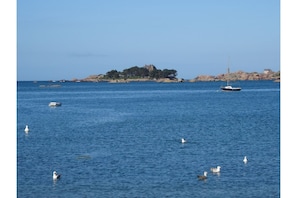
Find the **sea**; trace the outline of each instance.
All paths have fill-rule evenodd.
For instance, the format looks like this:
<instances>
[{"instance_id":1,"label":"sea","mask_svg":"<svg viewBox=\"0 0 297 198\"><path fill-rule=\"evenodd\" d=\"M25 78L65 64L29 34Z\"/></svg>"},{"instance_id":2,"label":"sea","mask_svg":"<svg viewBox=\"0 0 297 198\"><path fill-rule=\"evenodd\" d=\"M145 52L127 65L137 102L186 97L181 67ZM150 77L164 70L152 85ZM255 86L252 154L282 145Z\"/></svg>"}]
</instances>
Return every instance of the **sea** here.
<instances>
[{"instance_id":1,"label":"sea","mask_svg":"<svg viewBox=\"0 0 297 198\"><path fill-rule=\"evenodd\" d=\"M102 82L97 83L81 82L18 81L17 86L17 197L24 198L59 197L64 198L101 197L105 198L126 197L144 198L149 197L168 197L172 198L183 197L227 198L250 197L280 197L280 83L269 81L240 81L241 92L224 92L219 89L223 82L199 82L169 83L147 82L114 83ZM221 173L212 173L209 168L221 166ZM61 102L61 106L51 108L48 104L53 101ZM197 175L203 175L204 171L208 172L206 180L199 180ZM53 170L62 176L57 180L53 180ZM243 164L243 156L247 156L248 162ZM23 131L27 124L30 132ZM186 139L185 143L180 142L182 138Z\"/></svg>"}]
</instances>

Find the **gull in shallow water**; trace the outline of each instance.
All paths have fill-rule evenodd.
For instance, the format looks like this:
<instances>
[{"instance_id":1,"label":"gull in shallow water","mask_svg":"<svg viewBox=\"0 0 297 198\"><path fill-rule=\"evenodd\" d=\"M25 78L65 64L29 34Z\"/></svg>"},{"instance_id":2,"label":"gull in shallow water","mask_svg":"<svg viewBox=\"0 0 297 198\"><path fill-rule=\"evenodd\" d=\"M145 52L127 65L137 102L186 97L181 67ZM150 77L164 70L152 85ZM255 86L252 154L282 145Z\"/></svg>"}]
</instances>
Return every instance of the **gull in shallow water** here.
<instances>
[{"instance_id":1,"label":"gull in shallow water","mask_svg":"<svg viewBox=\"0 0 297 198\"><path fill-rule=\"evenodd\" d=\"M27 124L24 130L27 134L29 132L29 128Z\"/></svg>"},{"instance_id":2,"label":"gull in shallow water","mask_svg":"<svg viewBox=\"0 0 297 198\"><path fill-rule=\"evenodd\" d=\"M186 143L186 141L183 137L181 140L182 143Z\"/></svg>"},{"instance_id":3,"label":"gull in shallow water","mask_svg":"<svg viewBox=\"0 0 297 198\"><path fill-rule=\"evenodd\" d=\"M248 162L247 157L248 156L244 156L243 162L246 164Z\"/></svg>"},{"instance_id":4,"label":"gull in shallow water","mask_svg":"<svg viewBox=\"0 0 297 198\"><path fill-rule=\"evenodd\" d=\"M199 180L203 180L207 179L207 170L206 172L205 170L203 175L199 175L197 176Z\"/></svg>"},{"instance_id":5,"label":"gull in shallow water","mask_svg":"<svg viewBox=\"0 0 297 198\"><path fill-rule=\"evenodd\" d=\"M219 173L220 172L220 168L222 167L218 166L215 168L210 168L211 172L215 173Z\"/></svg>"},{"instance_id":6,"label":"gull in shallow water","mask_svg":"<svg viewBox=\"0 0 297 198\"><path fill-rule=\"evenodd\" d=\"M53 171L53 180L56 180L60 178L62 176L59 174L55 171Z\"/></svg>"}]
</instances>

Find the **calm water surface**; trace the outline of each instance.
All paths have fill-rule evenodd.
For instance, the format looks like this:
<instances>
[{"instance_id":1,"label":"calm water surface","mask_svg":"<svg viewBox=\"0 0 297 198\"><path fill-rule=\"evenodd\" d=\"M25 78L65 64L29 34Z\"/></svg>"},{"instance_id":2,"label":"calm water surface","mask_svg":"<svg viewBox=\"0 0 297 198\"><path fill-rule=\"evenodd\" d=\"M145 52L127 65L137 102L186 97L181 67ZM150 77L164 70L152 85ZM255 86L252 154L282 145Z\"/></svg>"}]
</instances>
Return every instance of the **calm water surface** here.
<instances>
[{"instance_id":1,"label":"calm water surface","mask_svg":"<svg viewBox=\"0 0 297 198\"><path fill-rule=\"evenodd\" d=\"M270 81L248 81L239 83L243 91L230 93L218 91L222 82L176 83L171 84L150 82L121 84L103 83L82 83L18 82L17 99L17 197L70 197L74 198L89 197L259 197L280 197L280 84ZM52 174L54 170L63 175L59 181L52 181ZM58 101L62 103L61 107L52 108L47 105L51 101ZM210 173L210 167L221 166L221 174ZM204 181L197 180L197 175L202 175L204 171L208 171L208 178ZM31 131L27 135L24 130L27 123ZM242 160L246 154L249 163L244 164ZM180 138L184 138L188 141L183 145ZM52 88L52 84L61 86Z\"/></svg>"}]
</instances>

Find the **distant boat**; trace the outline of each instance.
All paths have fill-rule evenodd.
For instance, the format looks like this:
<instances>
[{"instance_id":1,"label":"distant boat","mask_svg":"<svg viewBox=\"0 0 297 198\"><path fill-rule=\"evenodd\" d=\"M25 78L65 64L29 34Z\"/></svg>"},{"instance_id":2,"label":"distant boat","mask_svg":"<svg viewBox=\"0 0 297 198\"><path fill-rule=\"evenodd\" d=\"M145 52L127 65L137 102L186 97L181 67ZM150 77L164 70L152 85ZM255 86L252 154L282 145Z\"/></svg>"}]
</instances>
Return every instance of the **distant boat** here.
<instances>
[{"instance_id":1,"label":"distant boat","mask_svg":"<svg viewBox=\"0 0 297 198\"><path fill-rule=\"evenodd\" d=\"M49 105L51 107L55 107L63 105L59 102L50 102Z\"/></svg>"},{"instance_id":2,"label":"distant boat","mask_svg":"<svg viewBox=\"0 0 297 198\"><path fill-rule=\"evenodd\" d=\"M241 89L241 87L232 87L231 85L227 85L222 87L221 86L221 90L226 91L240 91Z\"/></svg>"},{"instance_id":3,"label":"distant boat","mask_svg":"<svg viewBox=\"0 0 297 198\"><path fill-rule=\"evenodd\" d=\"M229 78L230 71L228 66L228 71L227 82L226 86L221 86L221 90L224 91L240 91L241 89L241 87L235 87L231 86L229 82L230 81Z\"/></svg>"}]
</instances>

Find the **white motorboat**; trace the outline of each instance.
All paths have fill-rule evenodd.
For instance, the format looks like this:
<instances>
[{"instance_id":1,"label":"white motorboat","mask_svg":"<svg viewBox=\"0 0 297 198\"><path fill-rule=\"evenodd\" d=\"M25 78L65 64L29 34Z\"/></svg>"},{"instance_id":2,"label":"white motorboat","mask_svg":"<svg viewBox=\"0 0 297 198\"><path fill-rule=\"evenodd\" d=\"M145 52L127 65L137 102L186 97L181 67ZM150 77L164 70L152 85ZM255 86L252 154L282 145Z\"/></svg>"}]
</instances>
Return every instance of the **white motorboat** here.
<instances>
[{"instance_id":1,"label":"white motorboat","mask_svg":"<svg viewBox=\"0 0 297 198\"><path fill-rule=\"evenodd\" d=\"M54 102L50 102L49 105L51 107L57 107L63 105L59 102L58 102L52 101Z\"/></svg>"}]
</instances>

